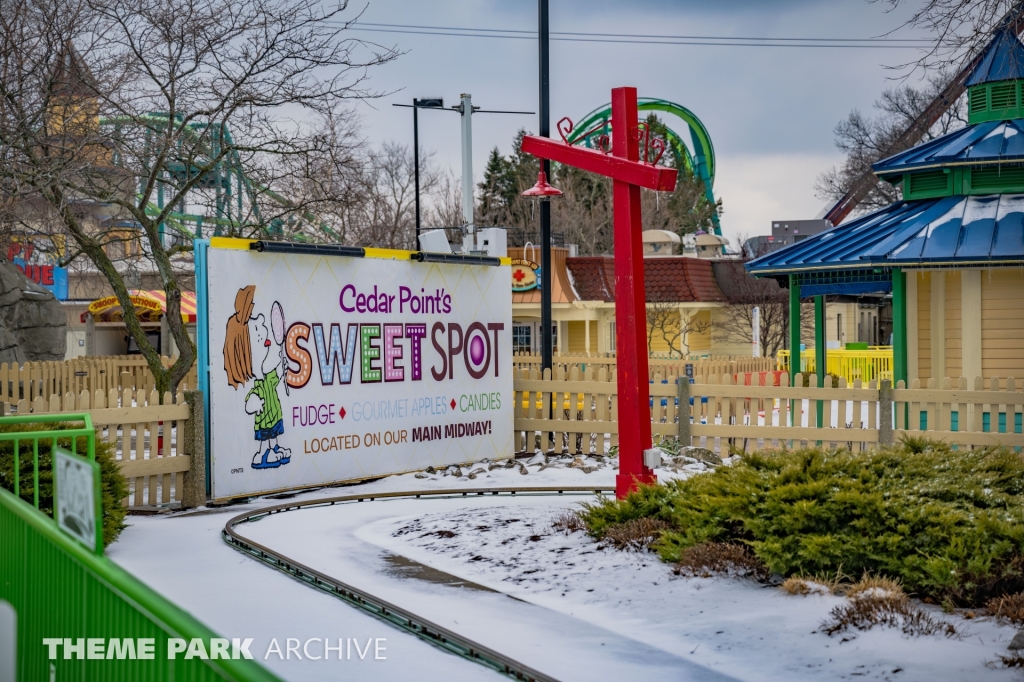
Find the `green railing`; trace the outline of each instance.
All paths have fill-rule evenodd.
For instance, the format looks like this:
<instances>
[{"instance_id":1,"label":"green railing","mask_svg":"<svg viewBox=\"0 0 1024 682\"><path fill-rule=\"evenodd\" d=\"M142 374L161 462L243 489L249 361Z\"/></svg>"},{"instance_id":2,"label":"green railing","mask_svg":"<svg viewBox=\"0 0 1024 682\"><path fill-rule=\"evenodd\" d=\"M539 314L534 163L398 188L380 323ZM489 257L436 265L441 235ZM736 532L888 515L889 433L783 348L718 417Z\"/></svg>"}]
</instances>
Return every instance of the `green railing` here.
<instances>
[{"instance_id":1,"label":"green railing","mask_svg":"<svg viewBox=\"0 0 1024 682\"><path fill-rule=\"evenodd\" d=\"M0 418L0 424L9 425L43 423L82 423L82 427L49 430L0 432L0 442L13 442L13 489L17 496L21 497L21 484L20 471L22 442L31 442L31 455L33 459L33 472L32 493L33 507L39 509L39 441L49 441L51 446L51 457L58 449L58 440L70 439L69 447L72 453L77 455L79 439L85 437L86 449L84 456L91 462L95 462L95 432L92 425L91 417L88 413L60 414L49 414L12 416Z\"/></svg>"},{"instance_id":2,"label":"green railing","mask_svg":"<svg viewBox=\"0 0 1024 682\"><path fill-rule=\"evenodd\" d=\"M12 493L0 487L0 599L11 604L17 617L17 680L88 680L148 682L243 680L270 681L278 679L254 661L245 659L240 648L225 646L210 629L104 557L93 552L60 530L55 521ZM85 437L89 447L83 456L94 458L94 434L87 414L46 415L0 418L0 423L81 422L84 427L55 431L29 431L0 434L0 440L12 440L22 447L31 442L35 465L34 500L38 504L38 442L47 440L54 448L58 439ZM187 651L168 657L170 639L199 640L208 656L215 650L210 644L217 640L217 652L230 658L185 658ZM152 650L145 659L147 641Z\"/></svg>"}]
</instances>

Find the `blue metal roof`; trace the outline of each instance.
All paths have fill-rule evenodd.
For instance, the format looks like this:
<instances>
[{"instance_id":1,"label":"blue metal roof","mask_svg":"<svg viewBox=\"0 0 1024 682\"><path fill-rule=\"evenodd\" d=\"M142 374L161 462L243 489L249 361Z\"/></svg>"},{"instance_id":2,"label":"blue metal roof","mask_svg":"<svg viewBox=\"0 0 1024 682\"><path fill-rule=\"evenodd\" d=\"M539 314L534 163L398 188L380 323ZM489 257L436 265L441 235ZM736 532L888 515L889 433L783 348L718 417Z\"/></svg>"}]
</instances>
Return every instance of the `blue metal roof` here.
<instances>
[{"instance_id":1,"label":"blue metal roof","mask_svg":"<svg viewBox=\"0 0 1024 682\"><path fill-rule=\"evenodd\" d=\"M902 201L749 262L746 267L752 275L782 275L814 270L849 270L913 266L1024 263L1024 193L980 196L954 196L922 201Z\"/></svg>"},{"instance_id":2,"label":"blue metal roof","mask_svg":"<svg viewBox=\"0 0 1024 682\"><path fill-rule=\"evenodd\" d=\"M982 83L1024 78L1024 46L1011 29L1001 29L987 49L978 65L964 83L968 87Z\"/></svg>"},{"instance_id":3,"label":"blue metal roof","mask_svg":"<svg viewBox=\"0 0 1024 682\"><path fill-rule=\"evenodd\" d=\"M877 162L871 167L875 173L882 176L923 168L956 165L977 165L997 163L1024 163L1024 118L1008 121L991 121L965 127Z\"/></svg>"}]
</instances>

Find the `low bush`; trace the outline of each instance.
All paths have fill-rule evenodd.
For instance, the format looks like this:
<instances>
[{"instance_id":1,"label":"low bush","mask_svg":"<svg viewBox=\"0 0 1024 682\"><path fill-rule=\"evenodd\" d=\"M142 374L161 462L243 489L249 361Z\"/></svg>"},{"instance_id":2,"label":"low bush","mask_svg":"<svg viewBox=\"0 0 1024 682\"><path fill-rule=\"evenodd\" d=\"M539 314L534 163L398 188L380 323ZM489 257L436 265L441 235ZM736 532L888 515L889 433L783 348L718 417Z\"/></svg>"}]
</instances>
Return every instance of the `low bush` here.
<instances>
[{"instance_id":1,"label":"low bush","mask_svg":"<svg viewBox=\"0 0 1024 682\"><path fill-rule=\"evenodd\" d=\"M999 620L1006 621L1016 624L1024 624L1024 593L1017 593L1010 595L1006 595L990 599L985 606L988 613L993 617Z\"/></svg>"},{"instance_id":2,"label":"low bush","mask_svg":"<svg viewBox=\"0 0 1024 682\"><path fill-rule=\"evenodd\" d=\"M832 609L827 620L822 623L821 630L830 635L844 632L849 629L868 630L875 626L900 628L907 636L935 635L939 634L949 637L956 637L960 634L952 623L933 616L914 604L904 595L887 595L855 598L837 606Z\"/></svg>"},{"instance_id":3,"label":"low bush","mask_svg":"<svg viewBox=\"0 0 1024 682\"><path fill-rule=\"evenodd\" d=\"M749 454L733 465L681 481L642 488L621 501L606 500L587 505L582 513L591 534L600 539L610 526L645 517L668 524L653 546L666 561L676 564L689 548L713 541L747 545L772 573L790 576L872 573L896 579L910 593L962 606L983 604L987 599L1024 590L1024 462L1018 454L1004 449L954 450L940 443L913 443L862 453L816 449Z\"/></svg>"},{"instance_id":4,"label":"low bush","mask_svg":"<svg viewBox=\"0 0 1024 682\"><path fill-rule=\"evenodd\" d=\"M580 515L578 511L568 511L558 514L552 523L553 530L567 534L570 534L579 531L584 531L588 528Z\"/></svg>"},{"instance_id":5,"label":"low bush","mask_svg":"<svg viewBox=\"0 0 1024 682\"><path fill-rule=\"evenodd\" d=\"M605 530L602 539L611 543L615 548L641 551L649 549L663 531L667 530L669 526L663 521L646 517L628 520L622 523L610 525Z\"/></svg>"},{"instance_id":6,"label":"low bush","mask_svg":"<svg viewBox=\"0 0 1024 682\"><path fill-rule=\"evenodd\" d=\"M717 542L707 542L685 549L673 570L678 575L697 577L709 577L713 575L730 575L736 577L747 577L759 580L765 580L770 576L767 567L745 546L731 543Z\"/></svg>"},{"instance_id":7,"label":"low bush","mask_svg":"<svg viewBox=\"0 0 1024 682\"><path fill-rule=\"evenodd\" d=\"M816 372L806 372L799 372L803 379L803 387L818 387L818 378ZM832 381L832 387L839 387L840 383L840 379L839 375L832 373L826 373L825 377L831 377ZM852 382L848 385L853 386Z\"/></svg>"},{"instance_id":8,"label":"low bush","mask_svg":"<svg viewBox=\"0 0 1024 682\"><path fill-rule=\"evenodd\" d=\"M124 521L127 511L123 501L129 493L127 483L121 472L115 456L115 444L102 441L97 437L95 441L96 461L100 464L103 519L103 541L105 547L113 542L125 527ZM42 439L39 443L39 510L52 518L53 512L53 488L51 454L52 442ZM30 443L22 442L19 449L19 496L29 504L33 504L33 451ZM10 441L0 441L0 486L14 493L14 444ZM32 424L0 424L0 433L23 431L64 430L76 426L69 423L36 423ZM83 454L88 451L85 437L77 437L76 451ZM58 448L71 449L71 437L57 439Z\"/></svg>"},{"instance_id":9,"label":"low bush","mask_svg":"<svg viewBox=\"0 0 1024 682\"><path fill-rule=\"evenodd\" d=\"M899 579L893 579L886 577L866 574L859 580L851 584L842 586L841 591L848 597L853 599L860 598L891 597L907 597Z\"/></svg>"}]
</instances>

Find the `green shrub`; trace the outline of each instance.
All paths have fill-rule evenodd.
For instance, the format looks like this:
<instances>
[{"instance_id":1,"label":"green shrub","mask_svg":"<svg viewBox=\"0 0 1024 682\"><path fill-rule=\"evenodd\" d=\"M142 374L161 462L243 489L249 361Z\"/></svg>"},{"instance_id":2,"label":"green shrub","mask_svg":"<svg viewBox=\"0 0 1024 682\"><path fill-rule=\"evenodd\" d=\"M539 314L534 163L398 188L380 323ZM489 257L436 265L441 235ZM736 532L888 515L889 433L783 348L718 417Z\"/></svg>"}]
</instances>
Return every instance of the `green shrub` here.
<instances>
[{"instance_id":1,"label":"green shrub","mask_svg":"<svg viewBox=\"0 0 1024 682\"><path fill-rule=\"evenodd\" d=\"M605 501L588 505L583 514L591 535L601 538L609 526L646 516L669 524L654 546L664 560L677 563L686 549L708 541L747 544L772 572L785 576L842 573L857 576L867 572L899 579L910 593L965 605L980 605L991 597L1024 591L1024 460L1007 449L956 451L943 444L917 442L865 453L811 449L746 455L739 463L685 480L642 488L621 502Z\"/></svg>"},{"instance_id":2,"label":"green shrub","mask_svg":"<svg viewBox=\"0 0 1024 682\"><path fill-rule=\"evenodd\" d=\"M818 382L817 373L805 371L799 373L803 378L803 387L818 387ZM832 387L839 387L840 376L833 373L826 372L826 377L832 377ZM849 385L852 386L852 381Z\"/></svg>"},{"instance_id":3,"label":"green shrub","mask_svg":"<svg viewBox=\"0 0 1024 682\"><path fill-rule=\"evenodd\" d=\"M125 527L124 521L127 511L123 501L129 493L127 483L121 472L115 456L115 444L102 441L98 436L95 440L96 461L100 464L103 518L103 535L104 547L113 542ZM52 518L53 510L53 498L51 451L51 440L40 440L39 445L39 510ZM31 441L22 441L19 450L19 496L29 504L33 504L33 453ZM14 483L14 446L12 441L0 441L0 486L13 493ZM32 424L0 424L0 433L19 431L65 430L77 426L72 423L36 423ZM76 446L77 452L84 455L87 451L86 439L78 436ZM71 437L57 438L58 447L71 450Z\"/></svg>"}]
</instances>

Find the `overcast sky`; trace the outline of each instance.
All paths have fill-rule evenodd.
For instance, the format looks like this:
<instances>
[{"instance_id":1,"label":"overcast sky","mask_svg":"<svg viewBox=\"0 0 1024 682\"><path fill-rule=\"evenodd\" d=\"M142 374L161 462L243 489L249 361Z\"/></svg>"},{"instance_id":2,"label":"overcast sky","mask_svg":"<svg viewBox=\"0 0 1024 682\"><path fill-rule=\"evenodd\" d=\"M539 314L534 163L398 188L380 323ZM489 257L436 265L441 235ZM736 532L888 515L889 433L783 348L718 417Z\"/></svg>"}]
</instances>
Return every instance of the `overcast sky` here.
<instances>
[{"instance_id":1,"label":"overcast sky","mask_svg":"<svg viewBox=\"0 0 1024 682\"><path fill-rule=\"evenodd\" d=\"M640 95L674 101L692 110L709 129L719 163L714 193L724 201L723 229L727 237L768 233L771 219L815 218L825 204L814 195L815 176L842 159L833 144L833 127L854 108L866 111L899 73L886 68L913 59L916 53L906 49L833 49L613 44L552 41L551 46L551 126L564 115L576 120L609 100L612 86L635 85ZM630 0L551 0L551 31L797 38L869 38L897 29L906 15L906 6L887 14L888 3L863 0ZM487 109L537 110L537 41L363 32L352 34L402 49L406 54L371 73L371 87L395 93L359 107L365 137L374 145L389 139L412 145L412 110L390 106L394 102L410 103L413 97L443 96L446 106L457 103L460 92L471 92L474 104ZM525 0L370 0L363 21L395 24L536 30L536 2ZM537 132L537 116L475 115L474 120L474 176L479 183L487 154L496 146L505 155L519 126ZM420 147L435 152L438 164L460 175L459 118L455 113L420 112ZM679 120L665 119L688 139Z\"/></svg>"}]
</instances>

